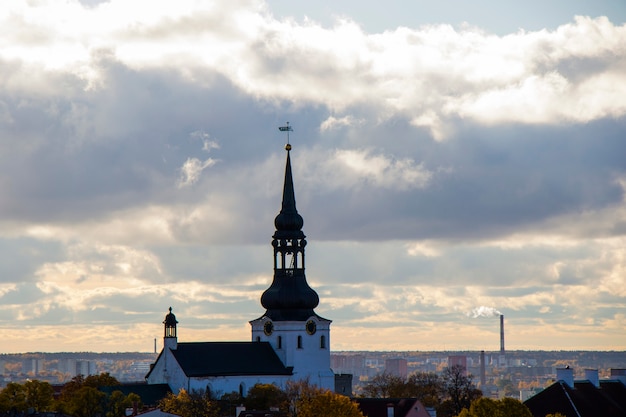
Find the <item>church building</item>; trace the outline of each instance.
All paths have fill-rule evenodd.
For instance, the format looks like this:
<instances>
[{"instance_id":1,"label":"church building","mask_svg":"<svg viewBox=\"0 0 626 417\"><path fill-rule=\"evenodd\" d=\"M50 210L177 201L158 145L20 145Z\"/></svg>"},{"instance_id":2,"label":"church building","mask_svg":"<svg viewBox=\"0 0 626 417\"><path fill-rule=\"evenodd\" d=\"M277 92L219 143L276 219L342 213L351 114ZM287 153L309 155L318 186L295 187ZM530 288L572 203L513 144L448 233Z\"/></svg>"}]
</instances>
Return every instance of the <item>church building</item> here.
<instances>
[{"instance_id":1,"label":"church building","mask_svg":"<svg viewBox=\"0 0 626 417\"><path fill-rule=\"evenodd\" d=\"M310 383L329 390L334 390L335 376L330 367L330 321L316 314L314 309L319 303L319 296L307 283L305 273L305 249L307 242L302 230L303 219L296 209L295 196L290 157L291 144L285 146L287 153L282 202L282 207L274 222L276 228L272 241L274 274L272 283L261 297L261 304L266 310L260 317L250 321L252 333L250 342L177 342L177 320L170 307L164 321L164 341L163 348L146 377L147 384L168 384L174 393L183 388L187 390L206 390L218 394L237 392L245 396L250 388L257 383L270 383L284 389L287 381L308 379ZM288 126L280 130L292 130Z\"/></svg>"}]
</instances>

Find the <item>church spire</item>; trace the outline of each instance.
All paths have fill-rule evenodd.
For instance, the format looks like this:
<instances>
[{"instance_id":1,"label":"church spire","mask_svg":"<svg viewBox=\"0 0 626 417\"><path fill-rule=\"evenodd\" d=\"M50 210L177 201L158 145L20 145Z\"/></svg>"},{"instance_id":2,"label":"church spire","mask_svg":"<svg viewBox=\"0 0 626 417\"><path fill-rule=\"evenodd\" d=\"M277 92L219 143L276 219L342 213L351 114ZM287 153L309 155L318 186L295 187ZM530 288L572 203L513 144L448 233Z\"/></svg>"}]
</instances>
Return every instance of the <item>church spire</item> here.
<instances>
[{"instance_id":1,"label":"church spire","mask_svg":"<svg viewBox=\"0 0 626 417\"><path fill-rule=\"evenodd\" d=\"M261 303L267 310L265 315L275 321L288 321L292 320L301 321L316 315L313 310L319 303L319 298L316 292L308 286L305 275L305 247L307 243L302 229L303 225L303 217L297 212L290 157L291 146L288 142L285 148L287 153L283 191L282 207L274 222L276 228L272 242L274 257L274 276L272 284L263 294L261 298ZM286 128L279 128L282 130L291 129L288 125Z\"/></svg>"},{"instance_id":2,"label":"church spire","mask_svg":"<svg viewBox=\"0 0 626 417\"><path fill-rule=\"evenodd\" d=\"M304 235L302 231L303 223L303 217L297 212L295 198L295 194L293 182L290 155L291 145L287 144L285 148L287 151L287 157L283 190L282 207L280 212L276 217L274 222L276 229L275 238L300 238L304 239Z\"/></svg>"}]
</instances>

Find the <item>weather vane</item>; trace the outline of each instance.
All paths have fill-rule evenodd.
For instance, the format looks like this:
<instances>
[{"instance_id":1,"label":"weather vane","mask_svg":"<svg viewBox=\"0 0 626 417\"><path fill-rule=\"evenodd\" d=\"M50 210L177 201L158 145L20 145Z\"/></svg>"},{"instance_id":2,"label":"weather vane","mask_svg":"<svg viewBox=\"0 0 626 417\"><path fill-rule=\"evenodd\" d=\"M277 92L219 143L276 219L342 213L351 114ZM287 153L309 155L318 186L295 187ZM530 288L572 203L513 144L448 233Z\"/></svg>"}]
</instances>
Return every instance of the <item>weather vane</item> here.
<instances>
[{"instance_id":1,"label":"weather vane","mask_svg":"<svg viewBox=\"0 0 626 417\"><path fill-rule=\"evenodd\" d=\"M289 124L289 122L286 122L286 126L281 126L279 127L279 131L283 132L287 132L287 143L285 147L287 151L291 150L291 146L289 140L289 132L294 130L292 128Z\"/></svg>"}]
</instances>

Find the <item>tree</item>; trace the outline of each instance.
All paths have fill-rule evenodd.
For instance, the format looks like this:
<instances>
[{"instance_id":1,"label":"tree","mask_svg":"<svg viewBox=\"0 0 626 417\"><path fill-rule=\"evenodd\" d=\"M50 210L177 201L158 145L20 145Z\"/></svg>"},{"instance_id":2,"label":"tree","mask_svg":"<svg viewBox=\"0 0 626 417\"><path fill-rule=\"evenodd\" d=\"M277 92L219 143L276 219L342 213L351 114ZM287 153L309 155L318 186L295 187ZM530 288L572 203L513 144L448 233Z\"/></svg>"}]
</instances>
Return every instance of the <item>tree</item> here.
<instances>
[{"instance_id":1,"label":"tree","mask_svg":"<svg viewBox=\"0 0 626 417\"><path fill-rule=\"evenodd\" d=\"M405 379L399 376L384 372L375 376L374 376L368 384L363 387L362 392L364 397L381 398L398 398L407 396Z\"/></svg>"},{"instance_id":2,"label":"tree","mask_svg":"<svg viewBox=\"0 0 626 417\"><path fill-rule=\"evenodd\" d=\"M143 406L143 404L141 398L138 394L132 392L127 395L126 399L127 399L128 406L138 411L142 410Z\"/></svg>"},{"instance_id":3,"label":"tree","mask_svg":"<svg viewBox=\"0 0 626 417\"><path fill-rule=\"evenodd\" d=\"M95 417L103 412L106 394L91 386L83 386L77 390L69 400L68 407L70 414L76 417Z\"/></svg>"},{"instance_id":4,"label":"tree","mask_svg":"<svg viewBox=\"0 0 626 417\"><path fill-rule=\"evenodd\" d=\"M26 411L27 407L26 402L26 395L24 387L20 383L10 382L0 393L0 411L12 415Z\"/></svg>"},{"instance_id":5,"label":"tree","mask_svg":"<svg viewBox=\"0 0 626 417\"><path fill-rule=\"evenodd\" d=\"M288 411L289 407L287 395L286 393L276 386L272 384L263 384L259 383L251 387L247 395L244 399L244 404L247 410L270 410L270 408L277 408L284 413Z\"/></svg>"},{"instance_id":6,"label":"tree","mask_svg":"<svg viewBox=\"0 0 626 417\"><path fill-rule=\"evenodd\" d=\"M307 397L301 398L297 403L297 417L317 417L322 416L345 417L364 417L357 404L348 397L328 391L319 391Z\"/></svg>"},{"instance_id":7,"label":"tree","mask_svg":"<svg viewBox=\"0 0 626 417\"><path fill-rule=\"evenodd\" d=\"M417 372L412 374L405 380L404 378L386 373L378 374L363 388L362 393L363 397L386 398L398 398L407 397L419 399L422 404L427 407L436 407L443 401L445 394L445 388L443 378L435 373L427 372Z\"/></svg>"},{"instance_id":8,"label":"tree","mask_svg":"<svg viewBox=\"0 0 626 417\"><path fill-rule=\"evenodd\" d=\"M84 384L84 379L83 375L77 375L63 385L59 397L58 406L57 404L58 411L65 412L65 407L69 402L74 395Z\"/></svg>"},{"instance_id":9,"label":"tree","mask_svg":"<svg viewBox=\"0 0 626 417\"><path fill-rule=\"evenodd\" d=\"M243 404L243 398L239 392L234 391L222 395L218 401L220 410L220 415L234 415L235 413L236 407Z\"/></svg>"},{"instance_id":10,"label":"tree","mask_svg":"<svg viewBox=\"0 0 626 417\"><path fill-rule=\"evenodd\" d=\"M437 408L437 415L440 417L451 417L459 414L465 408L469 408L472 401L481 397L483 393L476 388L472 381L472 375L465 372L465 368L459 365L455 365L444 370L443 375L446 398Z\"/></svg>"},{"instance_id":11,"label":"tree","mask_svg":"<svg viewBox=\"0 0 626 417\"><path fill-rule=\"evenodd\" d=\"M127 408L131 406L129 399L119 390L114 390L111 394L108 399L107 404L106 417L125 417L125 413Z\"/></svg>"},{"instance_id":12,"label":"tree","mask_svg":"<svg viewBox=\"0 0 626 417\"><path fill-rule=\"evenodd\" d=\"M347 397L318 387L310 384L308 380L302 380L298 381L288 381L285 393L290 404L290 415L293 417L315 417L322 416L345 417L363 417L358 405Z\"/></svg>"},{"instance_id":13,"label":"tree","mask_svg":"<svg viewBox=\"0 0 626 417\"><path fill-rule=\"evenodd\" d=\"M182 417L217 417L219 408L217 402L211 400L209 394L203 390L195 390L189 393L182 388L177 395L170 393L157 404L162 411L178 415Z\"/></svg>"},{"instance_id":14,"label":"tree","mask_svg":"<svg viewBox=\"0 0 626 417\"><path fill-rule=\"evenodd\" d=\"M54 391L50 383L45 381L33 380L29 380L24 383L24 388L26 405L28 409L31 409L35 412L47 411L52 404Z\"/></svg>"},{"instance_id":15,"label":"tree","mask_svg":"<svg viewBox=\"0 0 626 417\"><path fill-rule=\"evenodd\" d=\"M415 397L426 407L437 407L443 400L445 392L443 378L436 374L431 372L417 372L410 375L407 380L408 390L408 397Z\"/></svg>"},{"instance_id":16,"label":"tree","mask_svg":"<svg viewBox=\"0 0 626 417\"><path fill-rule=\"evenodd\" d=\"M100 392L97 388L108 386L120 386L119 381L108 373L104 373L97 375L90 375L86 377L82 375L78 375L74 377L63 386L58 400L56 403L56 411L67 414L72 414L73 407L78 407L89 406L89 404L77 404L77 401L94 401L95 394L90 395L88 391L82 389L84 388L91 388L96 391ZM104 397L100 399L100 407L102 410L105 408ZM80 396L82 400L76 399L81 390ZM100 393L105 396L105 394Z\"/></svg>"},{"instance_id":17,"label":"tree","mask_svg":"<svg viewBox=\"0 0 626 417\"><path fill-rule=\"evenodd\" d=\"M111 376L107 371L106 373L102 373L98 375L90 375L84 378L83 385L88 386L95 388L115 386L121 385L119 381L115 377Z\"/></svg>"},{"instance_id":18,"label":"tree","mask_svg":"<svg viewBox=\"0 0 626 417\"><path fill-rule=\"evenodd\" d=\"M494 400L487 398L480 398L473 401L470 406L469 409L465 408L458 414L458 417L532 417L532 413L530 411L524 404L517 400L510 398L504 398L500 400Z\"/></svg>"}]
</instances>

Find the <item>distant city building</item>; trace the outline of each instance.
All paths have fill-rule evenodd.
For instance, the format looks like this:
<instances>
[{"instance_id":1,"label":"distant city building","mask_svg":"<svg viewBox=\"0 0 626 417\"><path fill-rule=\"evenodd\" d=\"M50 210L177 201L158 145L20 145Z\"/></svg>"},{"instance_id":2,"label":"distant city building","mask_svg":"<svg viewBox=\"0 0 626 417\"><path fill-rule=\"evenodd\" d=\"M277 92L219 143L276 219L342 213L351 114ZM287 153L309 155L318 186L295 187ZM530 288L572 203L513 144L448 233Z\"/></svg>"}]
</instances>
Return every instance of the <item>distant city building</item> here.
<instances>
[{"instance_id":1,"label":"distant city building","mask_svg":"<svg viewBox=\"0 0 626 417\"><path fill-rule=\"evenodd\" d=\"M331 354L331 367L333 371L337 374L345 374L362 375L366 375L365 355L360 354Z\"/></svg>"},{"instance_id":2,"label":"distant city building","mask_svg":"<svg viewBox=\"0 0 626 417\"><path fill-rule=\"evenodd\" d=\"M408 374L407 360L402 358L393 358L385 360L385 372L392 375L401 377L406 378Z\"/></svg>"},{"instance_id":3,"label":"distant city building","mask_svg":"<svg viewBox=\"0 0 626 417\"><path fill-rule=\"evenodd\" d=\"M71 377L77 376L76 359L60 359L57 368L59 372L69 375Z\"/></svg>"},{"instance_id":4,"label":"distant city building","mask_svg":"<svg viewBox=\"0 0 626 417\"><path fill-rule=\"evenodd\" d=\"M465 376L468 372L468 360L467 356L463 355L450 355L452 356L448 356L448 367L459 366L463 368Z\"/></svg>"},{"instance_id":5,"label":"distant city building","mask_svg":"<svg viewBox=\"0 0 626 417\"><path fill-rule=\"evenodd\" d=\"M29 375L33 376L37 376L40 372L44 371L44 362L40 359L35 358L31 359L28 359L22 362L22 372Z\"/></svg>"},{"instance_id":6,"label":"distant city building","mask_svg":"<svg viewBox=\"0 0 626 417\"><path fill-rule=\"evenodd\" d=\"M130 373L134 373L147 374L150 370L151 366L151 362L144 361L142 362L132 362L130 366L129 371Z\"/></svg>"},{"instance_id":7,"label":"distant city building","mask_svg":"<svg viewBox=\"0 0 626 417\"><path fill-rule=\"evenodd\" d=\"M76 366L75 375L81 375L86 376L98 374L97 373L96 363L94 361L84 360L76 360Z\"/></svg>"}]
</instances>

